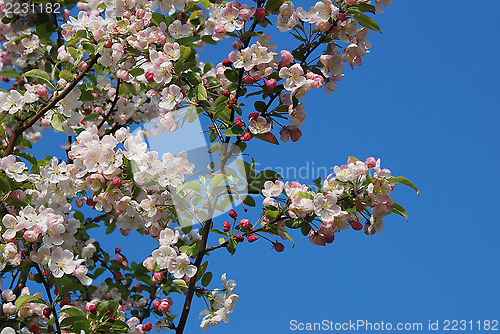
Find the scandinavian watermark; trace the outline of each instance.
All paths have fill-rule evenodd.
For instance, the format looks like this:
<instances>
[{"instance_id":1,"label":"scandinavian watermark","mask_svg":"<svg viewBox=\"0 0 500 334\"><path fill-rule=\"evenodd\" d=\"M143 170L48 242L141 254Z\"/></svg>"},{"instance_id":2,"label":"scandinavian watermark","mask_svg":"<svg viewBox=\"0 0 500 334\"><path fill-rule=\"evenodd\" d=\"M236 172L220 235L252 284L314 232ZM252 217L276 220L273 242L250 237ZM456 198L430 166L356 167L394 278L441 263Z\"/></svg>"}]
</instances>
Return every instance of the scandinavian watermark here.
<instances>
[{"instance_id":1,"label":"scandinavian watermark","mask_svg":"<svg viewBox=\"0 0 500 334\"><path fill-rule=\"evenodd\" d=\"M424 322L396 322L360 320L351 320L344 322L338 322L325 319L319 322L302 322L294 319L289 321L289 330L295 332L308 331L319 331L342 332L346 333L359 331L360 332L392 332L396 331L405 332L412 332L441 333L461 331L462 332L475 332L479 331L490 332L498 332L500 329L498 319L472 320L428 320Z\"/></svg>"}]
</instances>

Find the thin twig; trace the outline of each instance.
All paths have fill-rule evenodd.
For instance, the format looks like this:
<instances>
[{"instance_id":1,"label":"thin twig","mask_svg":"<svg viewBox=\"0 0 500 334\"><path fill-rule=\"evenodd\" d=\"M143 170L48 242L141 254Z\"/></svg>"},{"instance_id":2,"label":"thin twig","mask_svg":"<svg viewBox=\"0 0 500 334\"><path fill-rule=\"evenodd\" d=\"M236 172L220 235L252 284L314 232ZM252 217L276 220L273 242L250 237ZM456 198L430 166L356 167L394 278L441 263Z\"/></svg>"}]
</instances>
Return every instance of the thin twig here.
<instances>
[{"instance_id":1,"label":"thin twig","mask_svg":"<svg viewBox=\"0 0 500 334\"><path fill-rule=\"evenodd\" d=\"M47 281L46 281L43 273L40 268L38 264L36 264L35 267L38 273L42 280L42 282L47 294L52 312L53 315L55 320L56 328L58 334L61 334L61 330L58 318L57 312L56 312L54 303L51 295L50 288L48 285Z\"/></svg>"},{"instance_id":2,"label":"thin twig","mask_svg":"<svg viewBox=\"0 0 500 334\"><path fill-rule=\"evenodd\" d=\"M52 101L39 111L25 124L21 123L16 130L14 130L4 154L4 157L10 155L13 151L18 138L28 129L34 125L38 120L44 116L46 112L55 107L57 103L68 95L76 86L96 63L101 54L96 54L92 59L87 66L67 88L60 94L55 97Z\"/></svg>"}]
</instances>

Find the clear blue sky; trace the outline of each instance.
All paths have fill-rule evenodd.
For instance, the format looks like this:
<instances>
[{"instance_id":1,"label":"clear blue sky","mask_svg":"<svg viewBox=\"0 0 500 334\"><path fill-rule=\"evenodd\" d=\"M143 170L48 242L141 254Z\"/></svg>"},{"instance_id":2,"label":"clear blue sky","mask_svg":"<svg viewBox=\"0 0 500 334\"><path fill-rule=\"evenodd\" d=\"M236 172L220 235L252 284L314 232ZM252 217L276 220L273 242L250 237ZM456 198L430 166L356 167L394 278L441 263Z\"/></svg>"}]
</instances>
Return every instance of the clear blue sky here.
<instances>
[{"instance_id":1,"label":"clear blue sky","mask_svg":"<svg viewBox=\"0 0 500 334\"><path fill-rule=\"evenodd\" d=\"M233 258L223 250L213 253L210 258L215 284L223 272L239 283L235 291L241 298L230 317L230 323L209 328L208 333L291 333L289 322L294 319L300 322L367 320L373 322L420 322L427 326L428 320L440 322L440 333L444 320L499 320L500 278L500 225L496 213L498 200L499 132L498 79L500 73L497 61L500 56L498 41L500 2L489 0L475 6L465 1L440 0L431 2L397 1L376 18L384 34L372 33L368 38L374 45L359 69L346 71L347 77L340 81L338 90L330 98L321 91L310 93L303 102L307 113L301 141L278 146L262 145L251 148L254 159L263 166L280 168L309 166L328 167L343 164L349 155L364 159L369 156L381 157L384 167L391 169L393 175L409 177L421 190L419 198L412 189L400 186L393 192L394 198L406 207L410 223L398 216L386 218L386 231L370 237L355 231L342 232L330 246L318 247L296 233L296 247L292 250L288 242L284 253L276 253L264 240L240 246ZM200 333L198 315L205 305L195 300L186 333ZM137 251L137 246L122 244L124 252Z\"/></svg>"}]
</instances>

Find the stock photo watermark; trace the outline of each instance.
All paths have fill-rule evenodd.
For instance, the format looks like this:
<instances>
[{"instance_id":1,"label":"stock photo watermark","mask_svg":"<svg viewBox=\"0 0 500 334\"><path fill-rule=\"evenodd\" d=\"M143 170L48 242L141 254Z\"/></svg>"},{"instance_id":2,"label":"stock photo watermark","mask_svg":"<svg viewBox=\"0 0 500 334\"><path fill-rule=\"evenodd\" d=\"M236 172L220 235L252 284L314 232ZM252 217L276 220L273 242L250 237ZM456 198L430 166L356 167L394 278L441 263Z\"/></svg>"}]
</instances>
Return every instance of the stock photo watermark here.
<instances>
[{"instance_id":1,"label":"stock photo watermark","mask_svg":"<svg viewBox=\"0 0 500 334\"><path fill-rule=\"evenodd\" d=\"M490 332L498 332L500 328L498 319L467 320L451 320L447 319L443 320L430 320L419 322L396 322L386 321L352 320L341 322L325 319L319 322L305 322L293 319L289 321L288 330L295 332L334 332L349 333L353 332L370 333L376 332L379 333L400 331L398 332L425 333L435 333L460 332L465 333Z\"/></svg>"}]
</instances>

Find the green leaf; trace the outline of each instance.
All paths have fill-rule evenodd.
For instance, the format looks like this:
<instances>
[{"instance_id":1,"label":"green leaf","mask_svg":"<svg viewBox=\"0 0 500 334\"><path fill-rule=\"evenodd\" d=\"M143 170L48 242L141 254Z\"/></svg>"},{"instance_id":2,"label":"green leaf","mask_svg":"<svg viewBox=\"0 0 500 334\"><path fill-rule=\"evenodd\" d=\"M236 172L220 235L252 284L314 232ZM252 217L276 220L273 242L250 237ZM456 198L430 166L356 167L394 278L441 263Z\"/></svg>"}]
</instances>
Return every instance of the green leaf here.
<instances>
[{"instance_id":1,"label":"green leaf","mask_svg":"<svg viewBox=\"0 0 500 334\"><path fill-rule=\"evenodd\" d=\"M304 221L303 222L301 226L301 233L305 236L307 236L308 235L310 230L311 230L311 228L310 224Z\"/></svg>"},{"instance_id":2,"label":"green leaf","mask_svg":"<svg viewBox=\"0 0 500 334\"><path fill-rule=\"evenodd\" d=\"M86 318L86 313L79 309L71 306L62 310L58 311L58 313L63 313L67 314L72 317L80 317Z\"/></svg>"},{"instance_id":3,"label":"green leaf","mask_svg":"<svg viewBox=\"0 0 500 334\"><path fill-rule=\"evenodd\" d=\"M282 179L281 175L276 172L272 170L265 170L258 173L255 178L259 180L265 181L263 183L268 180L273 181L277 180Z\"/></svg>"},{"instance_id":4,"label":"green leaf","mask_svg":"<svg viewBox=\"0 0 500 334\"><path fill-rule=\"evenodd\" d=\"M0 177L0 191L1 191L5 193L9 192L11 188L10 185L9 181L5 178L1 176Z\"/></svg>"},{"instance_id":5,"label":"green leaf","mask_svg":"<svg viewBox=\"0 0 500 334\"><path fill-rule=\"evenodd\" d=\"M359 24L372 30L378 31L378 32L382 33L382 32L378 24L370 17L365 14L359 13L354 13L353 16L359 23Z\"/></svg>"},{"instance_id":6,"label":"green leaf","mask_svg":"<svg viewBox=\"0 0 500 334\"><path fill-rule=\"evenodd\" d=\"M196 281L200 280L203 276L206 270L208 265L208 261L204 262L199 268L195 277L196 277Z\"/></svg>"},{"instance_id":7,"label":"green leaf","mask_svg":"<svg viewBox=\"0 0 500 334\"><path fill-rule=\"evenodd\" d=\"M55 112L52 116L51 121L53 128L59 132L63 132L63 128L62 124L66 119L67 118L63 115L59 113Z\"/></svg>"},{"instance_id":8,"label":"green leaf","mask_svg":"<svg viewBox=\"0 0 500 334\"><path fill-rule=\"evenodd\" d=\"M309 199L313 200L314 198L315 197L311 194L306 192L301 192L303 191L299 192L298 192L297 196L304 199Z\"/></svg>"},{"instance_id":9,"label":"green leaf","mask_svg":"<svg viewBox=\"0 0 500 334\"><path fill-rule=\"evenodd\" d=\"M174 279L173 282L174 286L182 289L186 288L187 289L188 287L186 282L182 279Z\"/></svg>"},{"instance_id":10,"label":"green leaf","mask_svg":"<svg viewBox=\"0 0 500 334\"><path fill-rule=\"evenodd\" d=\"M356 5L358 9L362 12L369 12L374 14L376 13L376 9L375 6L367 3L362 2L358 2Z\"/></svg>"},{"instance_id":11,"label":"green leaf","mask_svg":"<svg viewBox=\"0 0 500 334\"><path fill-rule=\"evenodd\" d=\"M236 251L237 241L234 239L232 238L228 240L228 243L226 247L229 253L233 256Z\"/></svg>"},{"instance_id":12,"label":"green leaf","mask_svg":"<svg viewBox=\"0 0 500 334\"><path fill-rule=\"evenodd\" d=\"M133 69L132 68L129 72L132 76L136 77L143 74L144 72L144 70L142 68L138 67Z\"/></svg>"},{"instance_id":13,"label":"green leaf","mask_svg":"<svg viewBox=\"0 0 500 334\"><path fill-rule=\"evenodd\" d=\"M403 184L412 188L416 191L417 195L419 195L419 191L418 189L411 181L404 177L392 177L388 180Z\"/></svg>"},{"instance_id":14,"label":"green leaf","mask_svg":"<svg viewBox=\"0 0 500 334\"><path fill-rule=\"evenodd\" d=\"M210 35L204 35L206 36L202 36L201 40L205 43L209 44L213 44L213 45L217 44L217 42L213 40L212 36Z\"/></svg>"},{"instance_id":15,"label":"green leaf","mask_svg":"<svg viewBox=\"0 0 500 334\"><path fill-rule=\"evenodd\" d=\"M222 174L218 174L212 179L211 183L211 187L214 188L218 187L218 186L223 184L229 181L229 179L226 175Z\"/></svg>"},{"instance_id":16,"label":"green leaf","mask_svg":"<svg viewBox=\"0 0 500 334\"><path fill-rule=\"evenodd\" d=\"M86 116L81 120L83 121L93 121L99 118L99 114L95 113L91 113L93 114L90 114Z\"/></svg>"},{"instance_id":17,"label":"green leaf","mask_svg":"<svg viewBox=\"0 0 500 334\"><path fill-rule=\"evenodd\" d=\"M15 144L16 147L19 146L27 148L32 149L32 145L30 141L29 141L25 138L21 136L17 139L17 140Z\"/></svg>"},{"instance_id":18,"label":"green leaf","mask_svg":"<svg viewBox=\"0 0 500 334\"><path fill-rule=\"evenodd\" d=\"M198 99L204 101L202 100L207 100L208 96L207 91L202 82L198 86Z\"/></svg>"},{"instance_id":19,"label":"green leaf","mask_svg":"<svg viewBox=\"0 0 500 334\"><path fill-rule=\"evenodd\" d=\"M189 57L191 53L192 49L191 48L187 46L181 45L180 48L180 56L177 62L182 63L186 61Z\"/></svg>"},{"instance_id":20,"label":"green leaf","mask_svg":"<svg viewBox=\"0 0 500 334\"><path fill-rule=\"evenodd\" d=\"M256 205L256 203L253 197L249 196L249 195L244 198L243 203L244 204L250 207L255 207Z\"/></svg>"},{"instance_id":21,"label":"green leaf","mask_svg":"<svg viewBox=\"0 0 500 334\"><path fill-rule=\"evenodd\" d=\"M108 311L111 311L111 314L109 314L109 317L114 317L119 306L118 302L114 301L103 301L105 302L100 302L97 306L97 313L99 318L101 318L108 314Z\"/></svg>"},{"instance_id":22,"label":"green leaf","mask_svg":"<svg viewBox=\"0 0 500 334\"><path fill-rule=\"evenodd\" d=\"M44 71L39 69L33 69L23 74L26 77L30 77L35 78L50 84L50 78L47 72Z\"/></svg>"},{"instance_id":23,"label":"green leaf","mask_svg":"<svg viewBox=\"0 0 500 334\"><path fill-rule=\"evenodd\" d=\"M238 170L241 174L243 176L247 178L247 179L251 178L255 176L255 165L253 161L252 160L252 164L249 163L243 160L236 160L236 165Z\"/></svg>"},{"instance_id":24,"label":"green leaf","mask_svg":"<svg viewBox=\"0 0 500 334\"><path fill-rule=\"evenodd\" d=\"M68 82L74 81L73 80L74 78L74 74L67 70L62 70L59 74L59 78L62 78Z\"/></svg>"},{"instance_id":25,"label":"green leaf","mask_svg":"<svg viewBox=\"0 0 500 334\"><path fill-rule=\"evenodd\" d=\"M183 187L183 189L189 189L193 190L197 192L200 192L201 190L201 186L198 182L194 181L188 181Z\"/></svg>"},{"instance_id":26,"label":"green leaf","mask_svg":"<svg viewBox=\"0 0 500 334\"><path fill-rule=\"evenodd\" d=\"M203 287L207 287L210 283L212 279L213 274L210 272L206 272L203 276L202 281L201 279L201 284Z\"/></svg>"},{"instance_id":27,"label":"green leaf","mask_svg":"<svg viewBox=\"0 0 500 334\"><path fill-rule=\"evenodd\" d=\"M235 125L225 131L224 134L224 136L228 137L237 136L241 136L244 132L244 130L239 127Z\"/></svg>"},{"instance_id":28,"label":"green leaf","mask_svg":"<svg viewBox=\"0 0 500 334\"><path fill-rule=\"evenodd\" d=\"M208 151L208 153L214 153L222 151L223 146L221 142L217 141L218 142L213 143ZM214 135L217 137L217 134Z\"/></svg>"},{"instance_id":29,"label":"green leaf","mask_svg":"<svg viewBox=\"0 0 500 334\"><path fill-rule=\"evenodd\" d=\"M29 301L42 299L42 295L39 293L32 296L28 295L22 296L20 297L15 301L16 311L19 311L25 302L29 302ZM28 307L30 306L25 306Z\"/></svg>"},{"instance_id":30,"label":"green leaf","mask_svg":"<svg viewBox=\"0 0 500 334\"><path fill-rule=\"evenodd\" d=\"M392 212L404 217L408 223L408 218L406 210L399 204L395 202L392 206Z\"/></svg>"},{"instance_id":31,"label":"green leaf","mask_svg":"<svg viewBox=\"0 0 500 334\"><path fill-rule=\"evenodd\" d=\"M105 234L109 234L113 232L115 230L116 226L117 225L113 222L111 223L110 223L106 229Z\"/></svg>"},{"instance_id":32,"label":"green leaf","mask_svg":"<svg viewBox=\"0 0 500 334\"><path fill-rule=\"evenodd\" d=\"M99 276L105 272L105 269L100 267L101 268L96 268L94 272L91 276L94 280L95 279Z\"/></svg>"},{"instance_id":33,"label":"green leaf","mask_svg":"<svg viewBox=\"0 0 500 334\"><path fill-rule=\"evenodd\" d=\"M228 69L224 71L224 76L229 80L232 82L237 82L239 77L238 72L239 71L233 70Z\"/></svg>"},{"instance_id":34,"label":"green leaf","mask_svg":"<svg viewBox=\"0 0 500 334\"><path fill-rule=\"evenodd\" d=\"M266 103L265 103L262 101L256 101L254 104L254 106L256 110L256 111L261 112L261 113L266 111L267 107Z\"/></svg>"},{"instance_id":35,"label":"green leaf","mask_svg":"<svg viewBox=\"0 0 500 334\"><path fill-rule=\"evenodd\" d=\"M26 152L22 152L17 155L23 158L29 162L32 166L36 166L38 165L38 161L37 160L32 154Z\"/></svg>"},{"instance_id":36,"label":"green leaf","mask_svg":"<svg viewBox=\"0 0 500 334\"><path fill-rule=\"evenodd\" d=\"M20 77L20 73L17 72L13 69L6 69L0 72L0 76L4 76L11 77L19 78Z\"/></svg>"},{"instance_id":37,"label":"green leaf","mask_svg":"<svg viewBox=\"0 0 500 334\"><path fill-rule=\"evenodd\" d=\"M266 4L265 9L269 12L274 13L278 13L280 6L286 1L284 0L269 0Z\"/></svg>"}]
</instances>

